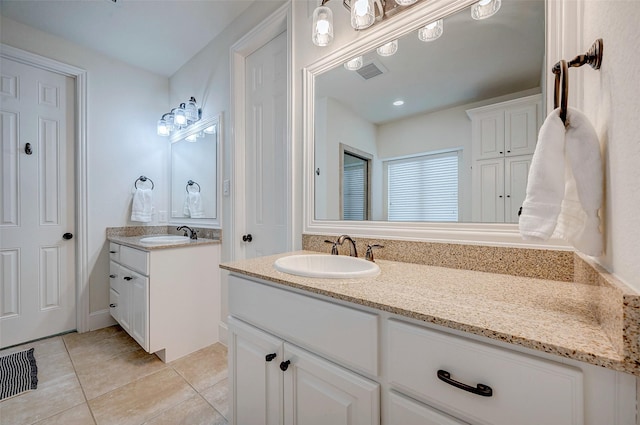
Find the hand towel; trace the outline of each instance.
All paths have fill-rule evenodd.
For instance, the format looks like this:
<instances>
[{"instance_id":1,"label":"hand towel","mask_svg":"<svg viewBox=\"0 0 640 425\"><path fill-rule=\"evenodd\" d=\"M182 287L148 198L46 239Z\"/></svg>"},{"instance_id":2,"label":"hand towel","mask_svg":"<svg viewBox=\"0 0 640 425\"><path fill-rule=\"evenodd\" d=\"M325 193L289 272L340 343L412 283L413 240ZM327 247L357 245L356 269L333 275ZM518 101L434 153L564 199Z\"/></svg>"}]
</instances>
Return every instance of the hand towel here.
<instances>
[{"instance_id":1,"label":"hand towel","mask_svg":"<svg viewBox=\"0 0 640 425\"><path fill-rule=\"evenodd\" d=\"M569 107L567 114L567 126L559 119L558 109L552 112L541 127L529 174L526 196L519 222L520 233L525 240L546 239L554 235L568 241L578 250L588 255L599 256L603 254L603 235L600 230L600 219L598 212L602 205L603 193L603 168L598 137L587 117L582 112Z\"/></svg>"},{"instance_id":2,"label":"hand towel","mask_svg":"<svg viewBox=\"0 0 640 425\"><path fill-rule=\"evenodd\" d=\"M183 206L183 216L188 217L190 217L189 200L189 198L188 193L187 196L185 198Z\"/></svg>"},{"instance_id":3,"label":"hand towel","mask_svg":"<svg viewBox=\"0 0 640 425\"><path fill-rule=\"evenodd\" d=\"M136 188L133 194L132 208L131 221L150 222L152 218L152 189Z\"/></svg>"},{"instance_id":4,"label":"hand towel","mask_svg":"<svg viewBox=\"0 0 640 425\"><path fill-rule=\"evenodd\" d=\"M189 214L191 218L204 218L204 213L201 196L200 192L189 192L187 196L188 206L189 210Z\"/></svg>"}]
</instances>

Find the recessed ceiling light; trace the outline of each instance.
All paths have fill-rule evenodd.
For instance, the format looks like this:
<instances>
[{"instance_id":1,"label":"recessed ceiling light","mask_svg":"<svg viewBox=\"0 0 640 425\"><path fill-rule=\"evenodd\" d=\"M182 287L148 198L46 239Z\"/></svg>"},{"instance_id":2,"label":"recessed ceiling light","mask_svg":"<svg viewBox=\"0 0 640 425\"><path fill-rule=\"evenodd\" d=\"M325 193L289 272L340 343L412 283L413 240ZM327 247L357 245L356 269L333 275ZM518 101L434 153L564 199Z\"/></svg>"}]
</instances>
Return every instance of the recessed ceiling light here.
<instances>
[{"instance_id":1,"label":"recessed ceiling light","mask_svg":"<svg viewBox=\"0 0 640 425\"><path fill-rule=\"evenodd\" d=\"M402 100L397 100L393 102L393 105L396 106L400 106L404 105L405 102Z\"/></svg>"}]
</instances>

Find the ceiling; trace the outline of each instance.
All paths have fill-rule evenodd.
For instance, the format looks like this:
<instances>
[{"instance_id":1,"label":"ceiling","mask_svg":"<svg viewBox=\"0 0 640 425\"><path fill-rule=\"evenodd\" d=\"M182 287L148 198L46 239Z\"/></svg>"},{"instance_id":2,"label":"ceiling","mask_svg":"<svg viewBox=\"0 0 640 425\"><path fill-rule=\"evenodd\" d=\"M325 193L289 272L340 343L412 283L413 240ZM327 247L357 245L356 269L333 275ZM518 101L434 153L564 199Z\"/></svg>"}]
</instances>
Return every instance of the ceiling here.
<instances>
[{"instance_id":1,"label":"ceiling","mask_svg":"<svg viewBox=\"0 0 640 425\"><path fill-rule=\"evenodd\" d=\"M440 39L427 43L419 41L415 30L399 39L398 52L392 56L380 57L374 49L364 55L364 66L372 62L386 72L367 80L363 79L358 73L344 69L341 65L316 77L316 97L331 97L351 109L371 123L381 124L414 115L444 109L540 87L543 74L545 43L545 0L525 0L511 1L503 0L501 8L495 16L477 22L471 18L468 8L444 19L444 31ZM394 107L391 102L400 98L406 102L402 107Z\"/></svg>"},{"instance_id":2,"label":"ceiling","mask_svg":"<svg viewBox=\"0 0 640 425\"><path fill-rule=\"evenodd\" d=\"M171 76L221 32L237 17L252 4L254 0L121 0L114 1L110 0L0 0L0 13L6 17L84 46L109 56L160 75Z\"/></svg>"}]
</instances>

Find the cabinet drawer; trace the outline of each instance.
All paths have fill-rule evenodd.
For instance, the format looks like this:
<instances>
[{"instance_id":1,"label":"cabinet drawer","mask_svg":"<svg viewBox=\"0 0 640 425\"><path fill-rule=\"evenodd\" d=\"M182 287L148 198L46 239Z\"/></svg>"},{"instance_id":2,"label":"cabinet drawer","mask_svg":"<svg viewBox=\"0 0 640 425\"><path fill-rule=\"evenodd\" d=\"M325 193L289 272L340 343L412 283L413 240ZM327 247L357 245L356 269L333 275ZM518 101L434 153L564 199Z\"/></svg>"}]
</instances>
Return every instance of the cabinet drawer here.
<instances>
[{"instance_id":1,"label":"cabinet drawer","mask_svg":"<svg viewBox=\"0 0 640 425\"><path fill-rule=\"evenodd\" d=\"M582 372L578 369L462 338L389 319L388 373L390 384L398 390L423 400L428 404L451 413L455 416L475 423L497 425L538 425L543 424L566 425L583 425L583 385ZM439 379L437 371L447 371L450 379L474 389L480 384L490 387L493 395L483 396L472 393Z\"/></svg>"},{"instance_id":2,"label":"cabinet drawer","mask_svg":"<svg viewBox=\"0 0 640 425\"><path fill-rule=\"evenodd\" d=\"M280 289L232 275L229 278L229 311L231 315L237 317L275 334L288 341L292 342L356 370L374 375L378 375L378 316L332 303Z\"/></svg>"},{"instance_id":3,"label":"cabinet drawer","mask_svg":"<svg viewBox=\"0 0 640 425\"><path fill-rule=\"evenodd\" d=\"M115 263L114 261L110 261L109 270L109 278L110 288L115 291L119 293L121 289L120 284L122 276L120 276L121 273L119 264Z\"/></svg>"},{"instance_id":4,"label":"cabinet drawer","mask_svg":"<svg viewBox=\"0 0 640 425\"><path fill-rule=\"evenodd\" d=\"M389 424L414 425L466 425L466 423L444 414L428 406L415 401L396 393L391 392L389 396Z\"/></svg>"},{"instance_id":5,"label":"cabinet drawer","mask_svg":"<svg viewBox=\"0 0 640 425\"><path fill-rule=\"evenodd\" d=\"M148 276L149 272L148 267L149 267L148 252L136 249L125 246L120 246L120 263L125 266L143 274Z\"/></svg>"},{"instance_id":6,"label":"cabinet drawer","mask_svg":"<svg viewBox=\"0 0 640 425\"><path fill-rule=\"evenodd\" d=\"M110 260L115 261L119 261L119 257L120 249L121 245L111 242L109 244L109 250Z\"/></svg>"}]
</instances>

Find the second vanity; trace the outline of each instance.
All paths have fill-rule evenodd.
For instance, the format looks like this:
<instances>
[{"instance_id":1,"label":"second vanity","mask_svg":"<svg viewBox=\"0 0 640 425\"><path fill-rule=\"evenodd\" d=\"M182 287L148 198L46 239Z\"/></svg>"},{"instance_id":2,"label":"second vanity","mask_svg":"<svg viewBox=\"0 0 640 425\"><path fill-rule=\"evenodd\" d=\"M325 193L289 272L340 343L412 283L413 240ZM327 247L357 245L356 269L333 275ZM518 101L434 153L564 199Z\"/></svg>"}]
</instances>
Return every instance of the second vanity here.
<instances>
[{"instance_id":1,"label":"second vanity","mask_svg":"<svg viewBox=\"0 0 640 425\"><path fill-rule=\"evenodd\" d=\"M220 241L205 239L183 242L146 243L144 238L150 235L136 236L109 236L110 271L110 312L114 319L149 353L155 353L163 362L170 362L219 341L218 326L220 314L220 281L218 267L220 259Z\"/></svg>"},{"instance_id":2,"label":"second vanity","mask_svg":"<svg viewBox=\"0 0 640 425\"><path fill-rule=\"evenodd\" d=\"M515 425L632 425L636 424L636 391L637 359L620 354L589 307L602 293L602 287L389 261L376 260L382 272L377 276L359 279L321 279L296 276L274 270L274 261L291 253L220 265L229 271L229 356L231 424L268 424L449 425L458 424Z\"/></svg>"}]
</instances>

